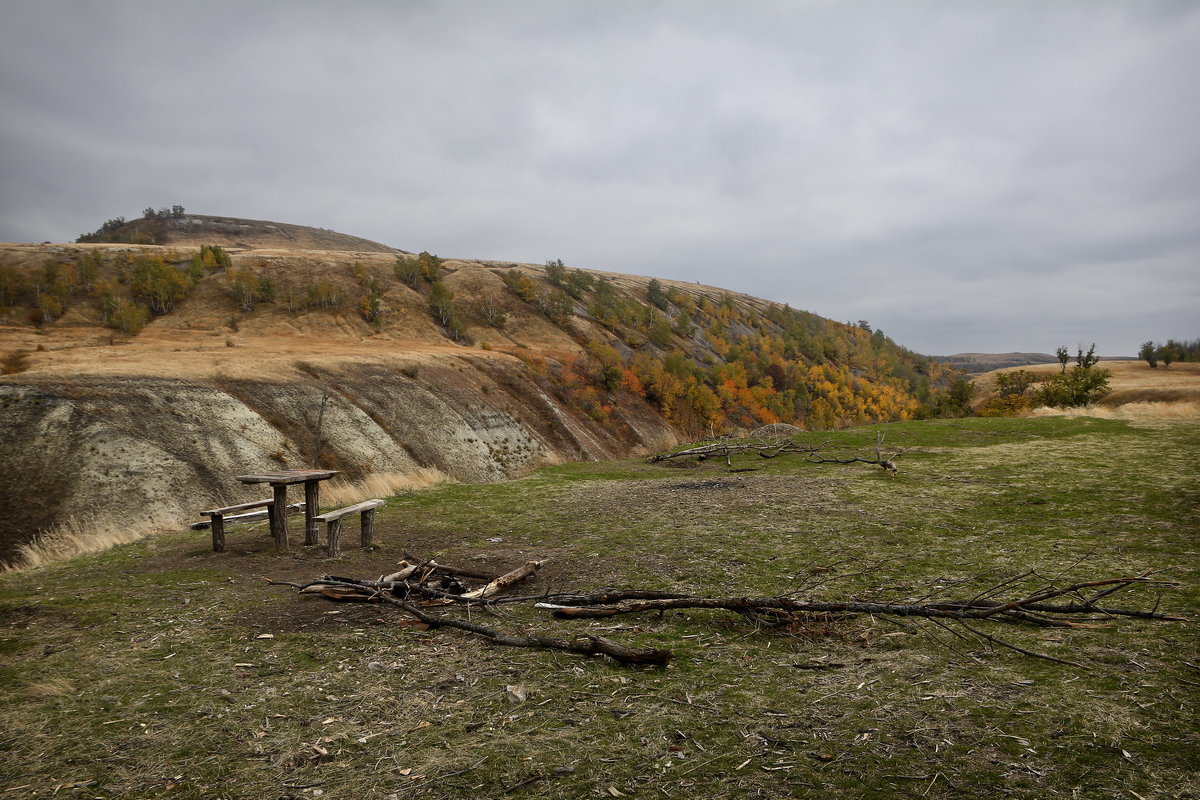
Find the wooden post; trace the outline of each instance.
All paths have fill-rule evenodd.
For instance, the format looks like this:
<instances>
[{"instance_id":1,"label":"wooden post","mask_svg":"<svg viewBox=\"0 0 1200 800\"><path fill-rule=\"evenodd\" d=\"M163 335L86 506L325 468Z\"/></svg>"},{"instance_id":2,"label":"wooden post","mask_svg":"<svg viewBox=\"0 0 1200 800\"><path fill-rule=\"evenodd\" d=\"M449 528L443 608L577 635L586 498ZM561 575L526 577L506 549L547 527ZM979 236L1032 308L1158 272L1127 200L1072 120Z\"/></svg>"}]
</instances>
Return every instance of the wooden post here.
<instances>
[{"instance_id":1,"label":"wooden post","mask_svg":"<svg viewBox=\"0 0 1200 800\"><path fill-rule=\"evenodd\" d=\"M338 557L340 554L339 542L342 524L342 518L331 519L327 524L328 553L330 557Z\"/></svg>"},{"instance_id":2,"label":"wooden post","mask_svg":"<svg viewBox=\"0 0 1200 800\"><path fill-rule=\"evenodd\" d=\"M314 546L319 544L319 533L320 523L314 519L319 513L319 481L311 480L304 483L306 508L305 509L305 546Z\"/></svg>"},{"instance_id":3,"label":"wooden post","mask_svg":"<svg viewBox=\"0 0 1200 800\"><path fill-rule=\"evenodd\" d=\"M373 520L375 509L370 508L361 511L361 547L365 549L371 546L373 533Z\"/></svg>"},{"instance_id":4,"label":"wooden post","mask_svg":"<svg viewBox=\"0 0 1200 800\"><path fill-rule=\"evenodd\" d=\"M287 499L287 484L272 484L273 488L274 503L269 512L270 525L275 544L276 551L280 553L287 552L289 548L286 517Z\"/></svg>"},{"instance_id":5,"label":"wooden post","mask_svg":"<svg viewBox=\"0 0 1200 800\"><path fill-rule=\"evenodd\" d=\"M214 552L224 552L226 545L222 514L212 514L211 519L212 539Z\"/></svg>"}]
</instances>

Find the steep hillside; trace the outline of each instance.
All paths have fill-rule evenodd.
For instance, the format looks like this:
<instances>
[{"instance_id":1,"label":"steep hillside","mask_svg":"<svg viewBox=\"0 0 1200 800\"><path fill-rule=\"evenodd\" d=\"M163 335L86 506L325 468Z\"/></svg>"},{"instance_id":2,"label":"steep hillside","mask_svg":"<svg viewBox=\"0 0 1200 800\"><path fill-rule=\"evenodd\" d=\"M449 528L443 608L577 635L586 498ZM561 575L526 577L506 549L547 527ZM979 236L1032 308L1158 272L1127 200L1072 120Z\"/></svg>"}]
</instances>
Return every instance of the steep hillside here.
<instances>
[{"instance_id":1,"label":"steep hillside","mask_svg":"<svg viewBox=\"0 0 1200 800\"><path fill-rule=\"evenodd\" d=\"M0 456L0 506L22 510L0 522L0 558L9 558L20 543L71 516L154 516L173 526L213 503L257 497L232 479L239 472L309 464L314 456L316 420L328 388L320 463L352 478L425 469L465 482L501 479L556 460L603 458L661 449L683 439L783 421L818 429L927 414L949 372L874 332L717 288L569 268L455 260L390 252L82 244L0 246L0 356L7 376L0 377L0 420L8 445Z\"/></svg>"}]
</instances>

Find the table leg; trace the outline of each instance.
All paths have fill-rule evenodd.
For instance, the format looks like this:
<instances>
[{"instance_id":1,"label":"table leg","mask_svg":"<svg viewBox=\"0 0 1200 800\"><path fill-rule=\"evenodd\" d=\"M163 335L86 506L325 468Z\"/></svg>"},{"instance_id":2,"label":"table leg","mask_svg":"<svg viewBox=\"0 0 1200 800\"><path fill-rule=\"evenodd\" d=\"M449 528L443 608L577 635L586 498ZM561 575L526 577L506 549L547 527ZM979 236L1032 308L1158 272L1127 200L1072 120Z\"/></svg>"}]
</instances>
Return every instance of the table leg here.
<instances>
[{"instance_id":1,"label":"table leg","mask_svg":"<svg viewBox=\"0 0 1200 800\"><path fill-rule=\"evenodd\" d=\"M319 523L315 518L319 513L319 481L312 480L304 482L305 496L305 546L316 546L319 542Z\"/></svg>"},{"instance_id":2,"label":"table leg","mask_svg":"<svg viewBox=\"0 0 1200 800\"><path fill-rule=\"evenodd\" d=\"M225 535L223 521L223 515L214 513L211 517L211 524L213 548L213 552L224 552L226 545Z\"/></svg>"},{"instance_id":3,"label":"table leg","mask_svg":"<svg viewBox=\"0 0 1200 800\"><path fill-rule=\"evenodd\" d=\"M272 519L272 533L275 543L276 551L280 553L287 552L289 548L288 541L286 511L287 507L287 484L272 484L273 488L274 507L276 512Z\"/></svg>"}]
</instances>

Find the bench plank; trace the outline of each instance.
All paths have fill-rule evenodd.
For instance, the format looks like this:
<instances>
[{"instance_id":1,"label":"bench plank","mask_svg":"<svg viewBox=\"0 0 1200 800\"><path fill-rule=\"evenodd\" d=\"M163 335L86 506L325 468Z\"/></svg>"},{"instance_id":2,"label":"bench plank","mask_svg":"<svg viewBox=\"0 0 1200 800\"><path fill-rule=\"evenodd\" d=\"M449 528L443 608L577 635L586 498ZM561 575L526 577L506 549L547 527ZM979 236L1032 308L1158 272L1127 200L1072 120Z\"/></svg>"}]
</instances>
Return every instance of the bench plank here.
<instances>
[{"instance_id":1,"label":"bench plank","mask_svg":"<svg viewBox=\"0 0 1200 800\"><path fill-rule=\"evenodd\" d=\"M256 508L262 508L270 505L274 503L273 498L264 500L249 502L200 512L202 516L225 515Z\"/></svg>"},{"instance_id":2,"label":"bench plank","mask_svg":"<svg viewBox=\"0 0 1200 800\"><path fill-rule=\"evenodd\" d=\"M269 517L266 509L240 514L222 515L224 524L247 523L265 520ZM208 530L211 524L208 519L190 524L190 530ZM306 509L304 503L293 503L288 506L287 510L289 514ZM216 515L215 511L201 513L207 515Z\"/></svg>"},{"instance_id":3,"label":"bench plank","mask_svg":"<svg viewBox=\"0 0 1200 800\"><path fill-rule=\"evenodd\" d=\"M315 517L315 520L327 523L336 520L353 513L377 508L383 505L385 501L378 499L373 499L340 509L335 510Z\"/></svg>"}]
</instances>

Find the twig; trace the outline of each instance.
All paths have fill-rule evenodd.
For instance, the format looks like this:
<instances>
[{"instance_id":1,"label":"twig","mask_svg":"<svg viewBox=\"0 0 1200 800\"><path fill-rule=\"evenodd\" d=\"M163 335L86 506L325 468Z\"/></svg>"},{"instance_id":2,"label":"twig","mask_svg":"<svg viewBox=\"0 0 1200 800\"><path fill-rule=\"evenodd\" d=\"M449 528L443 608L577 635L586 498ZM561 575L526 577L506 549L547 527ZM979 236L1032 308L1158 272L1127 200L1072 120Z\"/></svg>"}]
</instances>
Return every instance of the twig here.
<instances>
[{"instance_id":1,"label":"twig","mask_svg":"<svg viewBox=\"0 0 1200 800\"><path fill-rule=\"evenodd\" d=\"M1026 649L981 631L970 626L965 621L959 620L959 624L976 635L988 641L1029 656L1083 669L1089 668L1079 663L1051 656Z\"/></svg>"}]
</instances>

